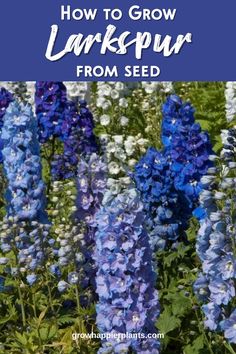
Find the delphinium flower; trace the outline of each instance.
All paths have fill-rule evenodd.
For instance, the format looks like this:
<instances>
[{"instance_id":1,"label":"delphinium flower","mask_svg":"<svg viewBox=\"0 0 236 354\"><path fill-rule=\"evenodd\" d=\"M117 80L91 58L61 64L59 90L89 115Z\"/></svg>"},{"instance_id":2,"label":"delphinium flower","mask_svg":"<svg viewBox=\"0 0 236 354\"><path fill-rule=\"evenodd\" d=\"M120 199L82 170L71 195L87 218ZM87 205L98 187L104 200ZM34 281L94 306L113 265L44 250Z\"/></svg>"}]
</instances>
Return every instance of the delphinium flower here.
<instances>
[{"instance_id":1,"label":"delphinium flower","mask_svg":"<svg viewBox=\"0 0 236 354\"><path fill-rule=\"evenodd\" d=\"M136 83L122 82L97 82L97 90L96 95L97 93L96 106L99 108L101 108L105 111L109 109L114 103L114 100L118 105L118 107L123 108L127 108L128 106L128 102L126 98L126 96L130 94L130 92L133 88L137 86L137 84Z\"/></svg>"},{"instance_id":2,"label":"delphinium flower","mask_svg":"<svg viewBox=\"0 0 236 354\"><path fill-rule=\"evenodd\" d=\"M152 94L157 91L161 91L167 93L171 93L173 90L173 86L172 82L153 82L155 81L151 82L142 81L141 83L142 87L145 91L148 94Z\"/></svg>"},{"instance_id":3,"label":"delphinium flower","mask_svg":"<svg viewBox=\"0 0 236 354\"><path fill-rule=\"evenodd\" d=\"M1 135L4 144L3 155L3 164L7 182L6 200L7 206L7 214L1 226L2 231L1 236L1 248L2 252L7 254L12 249L17 257L18 265L21 271L26 273L30 286L37 278L35 273L45 262L48 251L47 247L48 233L50 227L45 210L44 185L41 175L41 166L39 152L39 146L37 138L37 127L35 118L29 105L20 105L16 102L10 104L4 117L4 122Z\"/></svg>"},{"instance_id":4,"label":"delphinium flower","mask_svg":"<svg viewBox=\"0 0 236 354\"><path fill-rule=\"evenodd\" d=\"M172 95L167 98L167 100L163 106L163 112L162 131L161 133L163 146L166 151L165 153L170 155L170 158L172 162L170 167L174 176L174 182L176 190L182 191L189 202L190 207L194 208L196 203L198 202L198 197L201 190L201 185L200 181L201 177L205 175L209 167L211 167L212 163L209 159L209 155L213 154L211 143L208 134L202 131L200 124L196 123L194 117L194 110L190 103L182 103L181 99L176 95Z\"/></svg>"},{"instance_id":5,"label":"delphinium flower","mask_svg":"<svg viewBox=\"0 0 236 354\"><path fill-rule=\"evenodd\" d=\"M89 103L90 100L91 84L90 82L78 82L72 81L74 82L66 81L64 82L63 82L66 87L67 91L67 95L68 99L77 103L79 99L80 100L85 100Z\"/></svg>"},{"instance_id":6,"label":"delphinium flower","mask_svg":"<svg viewBox=\"0 0 236 354\"><path fill-rule=\"evenodd\" d=\"M131 350L137 353L159 353L159 344L158 340L148 338L142 339L133 336L133 338L123 336L125 335L155 333L155 322L159 314L158 296L155 287L155 274L152 267L151 258L151 251L147 234L143 226L144 217L142 204L138 193L134 187L130 182L126 189L123 184L123 190L115 196L114 194L111 199L110 188L108 190L109 197L105 195L102 208L96 213L97 231L95 236L96 242L96 247L94 256L98 269L96 277L97 293L100 298L96 307L97 313L97 325L100 332L111 336L102 340L102 346L97 353L127 353Z\"/></svg>"},{"instance_id":7,"label":"delphinium flower","mask_svg":"<svg viewBox=\"0 0 236 354\"><path fill-rule=\"evenodd\" d=\"M195 123L193 113L193 109L189 103L183 104L178 96L170 95L163 107L162 140L164 147L162 151L151 148L136 166L134 176L137 186L141 193L147 213L147 224L151 234L151 241L154 249L164 249L173 242L179 240L184 240L187 227L193 211L198 205L198 197L202 187L200 180L212 164L209 158L210 154L213 154L210 142L207 133L202 132L199 124Z\"/></svg>"},{"instance_id":8,"label":"delphinium flower","mask_svg":"<svg viewBox=\"0 0 236 354\"><path fill-rule=\"evenodd\" d=\"M0 129L2 129L3 123L3 118L7 108L9 105L13 100L13 95L9 92L3 87L1 87L0 90Z\"/></svg>"},{"instance_id":9,"label":"delphinium flower","mask_svg":"<svg viewBox=\"0 0 236 354\"><path fill-rule=\"evenodd\" d=\"M123 176L121 175L126 175L127 169L131 169L137 161L137 157L143 154L146 150L148 144L148 140L141 137L141 133L136 136L128 136L124 137L123 135L103 135L100 137L104 152L107 160L109 173L113 178Z\"/></svg>"},{"instance_id":10,"label":"delphinium flower","mask_svg":"<svg viewBox=\"0 0 236 354\"><path fill-rule=\"evenodd\" d=\"M3 192L5 187L5 180L3 172L2 162L3 162L2 150L4 146L3 141L1 137L1 132L4 120L4 117L6 110L11 102L13 101L13 95L5 88L5 82L0 83L0 212L5 203ZM1 85L4 85L4 87L1 87ZM6 211L3 208L4 212Z\"/></svg>"},{"instance_id":11,"label":"delphinium flower","mask_svg":"<svg viewBox=\"0 0 236 354\"><path fill-rule=\"evenodd\" d=\"M51 136L60 137L64 132L64 130L67 131L67 125L65 125L65 112L67 100L66 97L66 88L62 82L42 81L38 81L36 84L35 100L36 108L36 113L38 122L39 130L39 139L41 143L47 142Z\"/></svg>"},{"instance_id":12,"label":"delphinium flower","mask_svg":"<svg viewBox=\"0 0 236 354\"><path fill-rule=\"evenodd\" d=\"M55 154L55 148L52 147L52 152L51 156L53 160L49 161L51 173L54 180L58 180L71 178L75 176L79 155L94 153L98 149L93 131L94 126L93 117L84 100L79 100L79 106L77 109L77 103L67 99L65 85L61 82L36 82L36 111L38 120L40 141L44 143L51 137L58 138L57 141L60 146L59 153ZM55 147L55 141L53 140L53 144Z\"/></svg>"},{"instance_id":13,"label":"delphinium flower","mask_svg":"<svg viewBox=\"0 0 236 354\"><path fill-rule=\"evenodd\" d=\"M200 195L201 207L196 210L195 215L201 219L197 240L197 252L199 257L202 262L202 272L194 285L195 292L200 301L203 302L202 309L205 316L205 326L213 331L224 331L224 336L229 342L236 343L235 328L235 287L236 269L235 246L235 229L236 225L235 212L235 204L236 200L235 189L236 165L236 127L222 132L222 137L223 147L220 158L214 157L215 161L215 167L209 169L207 175L202 178L203 190Z\"/></svg>"},{"instance_id":14,"label":"delphinium flower","mask_svg":"<svg viewBox=\"0 0 236 354\"><path fill-rule=\"evenodd\" d=\"M8 91L11 91L11 84L10 86L11 82L5 81L0 81L0 87L4 88Z\"/></svg>"},{"instance_id":15,"label":"delphinium flower","mask_svg":"<svg viewBox=\"0 0 236 354\"><path fill-rule=\"evenodd\" d=\"M98 151L98 146L96 140L95 135L93 131L94 127L94 123L93 116L91 112L87 106L87 102L84 100L80 100L79 103L79 109L78 122L77 124L80 129L80 134L79 149L80 155L85 156Z\"/></svg>"},{"instance_id":16,"label":"delphinium flower","mask_svg":"<svg viewBox=\"0 0 236 354\"><path fill-rule=\"evenodd\" d=\"M126 134L128 130L131 136L137 128L137 124L133 116L131 120L130 112L131 114L130 107L133 106L131 100L133 90L140 85L138 83L108 82L98 82L96 89L92 94L91 99L91 104L94 108L93 107L96 122L99 124L99 133L104 133L112 135Z\"/></svg>"},{"instance_id":17,"label":"delphinium flower","mask_svg":"<svg viewBox=\"0 0 236 354\"><path fill-rule=\"evenodd\" d=\"M75 204L76 196L76 188L74 180L62 180L60 181L52 181L52 188L48 208L48 212L49 216L52 221L52 234L55 234L55 240L52 244L52 246L55 258L55 263L51 265L50 270L53 275L57 277L60 281L58 284L59 292L62 288L61 286L62 284L66 285L64 291L70 285L64 280L60 280L61 278L63 269L71 262L73 268L73 259L70 258L70 252L76 252L77 243L76 238L73 238L72 234L73 224L72 220L72 216L76 210Z\"/></svg>"},{"instance_id":18,"label":"delphinium flower","mask_svg":"<svg viewBox=\"0 0 236 354\"><path fill-rule=\"evenodd\" d=\"M70 265L70 272L65 280L70 284L79 286L84 292L84 299L94 300L94 282L96 270L92 257L95 241L94 234L96 230L94 227L94 216L101 204L106 183L107 165L97 154L93 153L86 160L81 158L78 164L77 178L77 194L75 211L74 215L70 219L71 228L66 233L55 231L58 235L57 240L60 245L58 252L59 264L62 272L65 265ZM61 183L57 181L57 186Z\"/></svg>"},{"instance_id":19,"label":"delphinium flower","mask_svg":"<svg viewBox=\"0 0 236 354\"><path fill-rule=\"evenodd\" d=\"M76 230L76 234L82 236L78 239L79 256L77 260L76 269L79 275L79 281L83 288L87 288L91 285L93 291L95 287L94 284L96 269L92 256L94 251L95 239L95 231L96 231L94 218L101 205L106 184L107 174L107 166L104 160L94 153L90 157L87 161L81 159L78 165L77 180L77 199L76 203L77 209L75 215L75 222L77 225Z\"/></svg>"},{"instance_id":20,"label":"delphinium flower","mask_svg":"<svg viewBox=\"0 0 236 354\"><path fill-rule=\"evenodd\" d=\"M26 101L32 105L32 108L34 112L35 108L34 102L35 98L36 82L34 81L26 81L26 87L27 91L26 96Z\"/></svg>"},{"instance_id":21,"label":"delphinium flower","mask_svg":"<svg viewBox=\"0 0 236 354\"><path fill-rule=\"evenodd\" d=\"M11 102L13 101L13 95L3 87L1 88L0 86L0 163L2 163L2 156L3 142L1 138L1 132L3 125L4 120L3 120L6 110Z\"/></svg>"},{"instance_id":22,"label":"delphinium flower","mask_svg":"<svg viewBox=\"0 0 236 354\"><path fill-rule=\"evenodd\" d=\"M226 84L225 95L226 105L225 103L226 114L226 118L228 122L231 122L236 116L236 82L227 82Z\"/></svg>"},{"instance_id":23,"label":"delphinium flower","mask_svg":"<svg viewBox=\"0 0 236 354\"><path fill-rule=\"evenodd\" d=\"M64 178L73 178L76 174L77 165L79 160L79 156L89 156L93 153L98 151L98 147L95 136L93 132L94 127L93 116L88 107L87 106L87 102L83 100L79 100L79 108L78 113L74 102L68 101L67 104L67 108L65 111L65 124L67 124L67 133L62 136L63 146L64 149L63 154L54 156L54 160L52 162L52 174L54 180L60 180Z\"/></svg>"},{"instance_id":24,"label":"delphinium flower","mask_svg":"<svg viewBox=\"0 0 236 354\"><path fill-rule=\"evenodd\" d=\"M12 91L17 99L18 101L27 102L28 95L27 92L27 87L26 82L22 81L17 81L15 82L11 82Z\"/></svg>"},{"instance_id":25,"label":"delphinium flower","mask_svg":"<svg viewBox=\"0 0 236 354\"><path fill-rule=\"evenodd\" d=\"M172 161L169 154L164 151L160 152L154 148L149 148L146 153L135 166L135 171L133 175L137 187L141 194L146 214L146 224L150 234L150 240L153 250L162 250L173 243L177 240L185 240L185 232L187 228L189 219L192 214L185 197L175 188L173 174L170 168Z\"/></svg>"},{"instance_id":26,"label":"delphinium flower","mask_svg":"<svg viewBox=\"0 0 236 354\"><path fill-rule=\"evenodd\" d=\"M118 179L125 176L129 170L132 170L137 160L146 150L149 141L145 138L144 139L142 126L140 126L139 115L135 113L131 115L130 107L133 107L133 97L131 93L141 85L138 83L106 82L98 82L97 85L96 98L96 108L95 113L97 117L96 131L100 137L101 149L106 156L109 175L114 179Z\"/></svg>"},{"instance_id":27,"label":"delphinium flower","mask_svg":"<svg viewBox=\"0 0 236 354\"><path fill-rule=\"evenodd\" d=\"M18 101L25 103L30 102L32 105L33 101L33 97L30 96L32 92L28 91L28 87L27 82L21 81L8 81L6 82L0 82L0 86L4 87L6 89L11 92Z\"/></svg>"},{"instance_id":28,"label":"delphinium flower","mask_svg":"<svg viewBox=\"0 0 236 354\"><path fill-rule=\"evenodd\" d=\"M32 106L33 111L34 111L34 107L35 87L35 83L34 81L18 82L11 81L7 82L0 82L0 88L1 86L3 87L7 90L12 93L17 100L22 102L31 104Z\"/></svg>"}]
</instances>

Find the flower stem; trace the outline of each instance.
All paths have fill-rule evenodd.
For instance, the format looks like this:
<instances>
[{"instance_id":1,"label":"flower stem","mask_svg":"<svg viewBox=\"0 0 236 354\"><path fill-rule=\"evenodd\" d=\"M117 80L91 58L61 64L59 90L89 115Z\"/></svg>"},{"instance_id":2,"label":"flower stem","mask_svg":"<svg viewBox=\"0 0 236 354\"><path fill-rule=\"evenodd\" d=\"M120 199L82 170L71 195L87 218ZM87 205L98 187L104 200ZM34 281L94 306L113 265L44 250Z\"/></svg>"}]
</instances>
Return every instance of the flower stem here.
<instances>
[{"instance_id":1,"label":"flower stem","mask_svg":"<svg viewBox=\"0 0 236 354\"><path fill-rule=\"evenodd\" d=\"M26 325L26 318L24 305L22 291L21 293L20 283L18 286L18 292L20 304L21 307L22 321L24 328Z\"/></svg>"},{"instance_id":2,"label":"flower stem","mask_svg":"<svg viewBox=\"0 0 236 354\"><path fill-rule=\"evenodd\" d=\"M210 353L213 354L215 353L213 352L207 336L203 327L197 313L197 310L195 310L195 315L197 319L198 325L198 326L200 333L202 333L204 337Z\"/></svg>"},{"instance_id":3,"label":"flower stem","mask_svg":"<svg viewBox=\"0 0 236 354\"><path fill-rule=\"evenodd\" d=\"M33 301L33 307L34 317L37 318L36 305L36 301L35 294L34 291L32 295Z\"/></svg>"},{"instance_id":4,"label":"flower stem","mask_svg":"<svg viewBox=\"0 0 236 354\"><path fill-rule=\"evenodd\" d=\"M226 349L228 349L230 353L235 354L235 352L230 344L224 341L224 345Z\"/></svg>"},{"instance_id":5,"label":"flower stem","mask_svg":"<svg viewBox=\"0 0 236 354\"><path fill-rule=\"evenodd\" d=\"M52 299L52 295L49 281L48 277L47 268L46 271L46 277L47 287L49 299L49 304L52 311L54 314L54 308Z\"/></svg>"},{"instance_id":6,"label":"flower stem","mask_svg":"<svg viewBox=\"0 0 236 354\"><path fill-rule=\"evenodd\" d=\"M78 315L80 311L80 307L79 294L78 288L76 285L75 290L75 292L77 305Z\"/></svg>"}]
</instances>

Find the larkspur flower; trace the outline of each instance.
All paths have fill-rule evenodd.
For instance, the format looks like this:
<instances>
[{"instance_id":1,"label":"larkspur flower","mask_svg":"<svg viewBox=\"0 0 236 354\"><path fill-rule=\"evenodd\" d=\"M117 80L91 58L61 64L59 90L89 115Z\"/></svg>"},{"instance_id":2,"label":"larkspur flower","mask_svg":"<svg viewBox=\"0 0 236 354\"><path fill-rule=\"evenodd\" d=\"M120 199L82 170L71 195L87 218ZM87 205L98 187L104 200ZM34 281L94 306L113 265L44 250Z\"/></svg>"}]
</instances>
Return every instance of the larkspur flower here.
<instances>
[{"instance_id":1,"label":"larkspur flower","mask_svg":"<svg viewBox=\"0 0 236 354\"><path fill-rule=\"evenodd\" d=\"M126 136L120 135L108 135L100 137L101 144L103 148L105 154L109 169L109 174L113 177L119 178L127 174L127 170L133 169L133 167L137 161L135 158L136 156L141 154L146 151L148 140L142 138L141 134L134 136Z\"/></svg>"},{"instance_id":2,"label":"larkspur flower","mask_svg":"<svg viewBox=\"0 0 236 354\"><path fill-rule=\"evenodd\" d=\"M230 122L235 118L236 114L236 82L227 82L226 85L225 94L226 106L225 104L226 114L226 118L228 122Z\"/></svg>"},{"instance_id":3,"label":"larkspur flower","mask_svg":"<svg viewBox=\"0 0 236 354\"><path fill-rule=\"evenodd\" d=\"M212 163L209 159L209 156L213 154L213 152L209 137L207 133L202 131L199 124L195 123L193 107L188 103L182 103L181 99L175 95L170 95L163 107L162 136L162 142L166 151L170 155L172 162L171 167L174 177L175 188L178 190L183 191L190 204L190 207L198 201L199 194L202 188L200 180L202 176L204 176L209 168L212 167Z\"/></svg>"},{"instance_id":4,"label":"larkspur flower","mask_svg":"<svg viewBox=\"0 0 236 354\"><path fill-rule=\"evenodd\" d=\"M201 178L212 165L209 157L212 152L211 146L208 135L202 132L200 126L195 123L193 114L194 110L190 104L183 104L179 97L175 95L170 95L163 107L162 136L163 150L159 152L155 148L150 148L135 167L134 177L137 187L141 193L147 213L147 217L146 224L151 233L151 241L154 249L165 249L172 242L177 240L181 236L183 241L185 238L185 232L188 226L188 223L193 211L198 205L198 199L202 186L200 182Z\"/></svg>"},{"instance_id":5,"label":"larkspur flower","mask_svg":"<svg viewBox=\"0 0 236 354\"><path fill-rule=\"evenodd\" d=\"M158 296L154 287L155 281L155 275L152 268L151 257L151 251L147 234L143 226L144 216L143 211L143 207L137 192L131 183L127 189L123 187L123 191L112 198L106 196L106 192L103 202L103 206L96 214L97 227L96 238L96 246L94 258L98 269L96 277L97 291L99 297L99 301L97 305L97 324L101 333L109 333L120 334L128 332L133 332L152 333L156 332L154 324L159 314ZM148 352L153 353L159 353L159 341L151 339L147 340L125 339L121 343L114 339L111 338L102 340L102 347L98 353L105 353L108 348L113 352L120 352L122 347L125 353L131 348L138 353ZM110 196L110 189L106 191Z\"/></svg>"},{"instance_id":6,"label":"larkspur flower","mask_svg":"<svg viewBox=\"0 0 236 354\"><path fill-rule=\"evenodd\" d=\"M13 95L4 88L0 88L0 129L2 128L3 124L3 117L6 112L6 110L11 102L13 101Z\"/></svg>"},{"instance_id":7,"label":"larkspur flower","mask_svg":"<svg viewBox=\"0 0 236 354\"><path fill-rule=\"evenodd\" d=\"M58 288L59 292L63 292L67 290L69 286L69 284L67 282L63 281L59 281L58 286Z\"/></svg>"},{"instance_id":8,"label":"larkspur flower","mask_svg":"<svg viewBox=\"0 0 236 354\"><path fill-rule=\"evenodd\" d=\"M86 100L88 103L90 100L90 95L91 83L89 82L75 82L65 81L67 82L63 82L67 90L67 95L68 99L75 102L76 103L80 100Z\"/></svg>"},{"instance_id":9,"label":"larkspur flower","mask_svg":"<svg viewBox=\"0 0 236 354\"><path fill-rule=\"evenodd\" d=\"M58 278L62 275L61 274L60 268L58 264L52 264L49 269L52 274Z\"/></svg>"},{"instance_id":10,"label":"larkspur flower","mask_svg":"<svg viewBox=\"0 0 236 354\"><path fill-rule=\"evenodd\" d=\"M100 117L100 121L101 125L105 126L109 125L110 121L110 116L106 114L104 114Z\"/></svg>"},{"instance_id":11,"label":"larkspur flower","mask_svg":"<svg viewBox=\"0 0 236 354\"><path fill-rule=\"evenodd\" d=\"M65 112L67 99L66 98L66 88L62 82L42 81L38 81L36 84L35 98L37 121L38 119L39 133L39 138L40 142L45 143L50 137L54 136L58 137L62 134L63 126L65 119Z\"/></svg>"},{"instance_id":12,"label":"larkspur flower","mask_svg":"<svg viewBox=\"0 0 236 354\"><path fill-rule=\"evenodd\" d=\"M33 105L32 106L33 111L35 109L34 104L35 95L36 83L33 81L26 81L26 87L27 91L26 96L26 100L29 104Z\"/></svg>"},{"instance_id":13,"label":"larkspur flower","mask_svg":"<svg viewBox=\"0 0 236 354\"><path fill-rule=\"evenodd\" d=\"M171 93L173 90L173 86L172 82L150 82L142 81L141 86L142 84L142 87L145 91L148 94L152 94L158 91L158 90L162 91L166 93Z\"/></svg>"},{"instance_id":14,"label":"larkspur flower","mask_svg":"<svg viewBox=\"0 0 236 354\"><path fill-rule=\"evenodd\" d=\"M106 111L112 106L112 102L115 100L119 106L125 108L127 107L127 103L126 96L128 96L130 92L131 88L132 88L136 87L137 83L119 82L97 82L97 94L96 105L98 108L102 108L105 112Z\"/></svg>"},{"instance_id":15,"label":"larkspur flower","mask_svg":"<svg viewBox=\"0 0 236 354\"><path fill-rule=\"evenodd\" d=\"M7 90L12 93L17 100L18 101L23 102L24 104L28 103L32 105L33 112L34 110L35 88L35 81L25 81L27 82L19 81L8 81L6 82L0 82L0 88L1 86L3 87Z\"/></svg>"},{"instance_id":16,"label":"larkspur flower","mask_svg":"<svg viewBox=\"0 0 236 354\"><path fill-rule=\"evenodd\" d=\"M4 87L7 90L12 93L17 100L18 101L25 103L24 104L28 103L33 104L34 102L34 92L33 88L35 84L34 82L14 81L8 81L6 82L0 82L0 86Z\"/></svg>"},{"instance_id":17,"label":"larkspur flower","mask_svg":"<svg viewBox=\"0 0 236 354\"><path fill-rule=\"evenodd\" d=\"M1 276L0 277L0 293L5 292L3 293L8 292L12 290L12 286L9 286L5 285L5 278Z\"/></svg>"},{"instance_id":18,"label":"larkspur flower","mask_svg":"<svg viewBox=\"0 0 236 354\"><path fill-rule=\"evenodd\" d=\"M236 310L234 310L231 314L228 319L223 320L220 324L221 325L221 329L224 330L224 335L227 340L231 343L236 343Z\"/></svg>"},{"instance_id":19,"label":"larkspur flower","mask_svg":"<svg viewBox=\"0 0 236 354\"><path fill-rule=\"evenodd\" d=\"M42 170L39 153L39 146L37 138L37 127L35 118L29 105L20 105L15 102L10 104L6 112L1 137L4 143L3 156L3 162L4 170L7 181L6 201L7 205L7 215L1 228L8 227L10 231L6 233L6 237L1 239L1 248L4 253L8 253L12 249L17 253L18 265L28 271L34 271L43 265L47 257L47 240L50 227L45 209L44 184L42 180L41 171Z\"/></svg>"},{"instance_id":20,"label":"larkspur flower","mask_svg":"<svg viewBox=\"0 0 236 354\"><path fill-rule=\"evenodd\" d=\"M30 274L28 275L27 275L26 279L28 283L30 286L34 285L37 280L37 276L34 274Z\"/></svg>"},{"instance_id":21,"label":"larkspur flower","mask_svg":"<svg viewBox=\"0 0 236 354\"><path fill-rule=\"evenodd\" d=\"M77 108L73 102L67 102L67 107L68 107L65 111L65 124L67 127L66 133L61 138L63 142L64 146L63 154L59 155L55 155L52 164L52 174L54 180L58 180L70 178L75 177L78 163L79 159L79 155L84 157L98 151L98 147L95 136L93 132L94 124L92 115L89 109L88 109L86 101L80 99L79 104L79 112L77 112Z\"/></svg>"},{"instance_id":22,"label":"larkspur flower","mask_svg":"<svg viewBox=\"0 0 236 354\"><path fill-rule=\"evenodd\" d=\"M0 88L0 134L1 136L1 132L3 125L3 120L6 110L11 102L13 101L13 95L4 88ZM2 163L2 157L3 141L0 136L0 163Z\"/></svg>"},{"instance_id":23,"label":"larkspur flower","mask_svg":"<svg viewBox=\"0 0 236 354\"><path fill-rule=\"evenodd\" d=\"M58 234L57 240L60 246L58 252L58 261L62 274L64 266L70 263L74 263L74 268L67 278L68 284L79 284L84 291L90 301L94 300L95 292L94 290L95 286L94 282L96 271L95 265L92 256L95 244L95 231L96 231L94 218L96 213L100 207L106 185L107 165L95 152L85 159L81 158L78 164L76 182L77 195L75 200L76 210L72 219L72 226L70 230Z\"/></svg>"},{"instance_id":24,"label":"larkspur flower","mask_svg":"<svg viewBox=\"0 0 236 354\"><path fill-rule=\"evenodd\" d=\"M121 126L127 126L129 122L129 118L128 118L125 116L121 116L120 118L120 122Z\"/></svg>"},{"instance_id":25,"label":"larkspur flower","mask_svg":"<svg viewBox=\"0 0 236 354\"><path fill-rule=\"evenodd\" d=\"M234 148L236 141L236 128L222 131L222 136L223 148L221 152L221 158L217 160L215 168L210 168L206 177L202 180L203 190L200 195L200 207L204 212L203 217L200 221L200 227L197 239L197 253L202 262L202 267L203 273L196 282L194 287L198 297L203 303L202 308L205 315L205 325L212 330L224 331L225 338L231 342L236 343L236 339L232 323L234 316L235 281L236 275L235 242L235 226L234 207L236 198L235 193L235 168L232 164L236 159ZM205 279L204 288L208 297L199 298L198 293L198 284L203 275ZM233 313L229 316L230 311Z\"/></svg>"},{"instance_id":26,"label":"larkspur flower","mask_svg":"<svg viewBox=\"0 0 236 354\"><path fill-rule=\"evenodd\" d=\"M135 167L134 177L137 187L141 194L146 213L146 224L150 234L150 240L153 249L164 249L172 242L177 240L180 235L181 234L184 239L186 229L188 224L188 220L191 215L191 211L185 198L175 189L172 171L169 168L171 162L169 154L162 153L153 148L149 148L146 154L143 156Z\"/></svg>"},{"instance_id":27,"label":"larkspur flower","mask_svg":"<svg viewBox=\"0 0 236 354\"><path fill-rule=\"evenodd\" d=\"M221 311L220 307L213 302L210 302L205 305L202 306L203 313L205 314L205 320L204 322L206 327L213 331L218 329L218 327L219 319L221 315Z\"/></svg>"}]
</instances>

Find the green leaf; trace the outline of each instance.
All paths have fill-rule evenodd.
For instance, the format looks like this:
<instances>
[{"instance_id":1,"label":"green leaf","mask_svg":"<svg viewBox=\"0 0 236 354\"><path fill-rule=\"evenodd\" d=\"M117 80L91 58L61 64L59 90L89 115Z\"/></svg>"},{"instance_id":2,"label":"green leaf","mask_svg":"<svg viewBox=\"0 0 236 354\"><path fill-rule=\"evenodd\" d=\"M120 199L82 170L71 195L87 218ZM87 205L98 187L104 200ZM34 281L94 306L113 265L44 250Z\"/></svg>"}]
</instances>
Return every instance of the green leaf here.
<instances>
[{"instance_id":1,"label":"green leaf","mask_svg":"<svg viewBox=\"0 0 236 354\"><path fill-rule=\"evenodd\" d=\"M18 342L19 342L25 346L27 345L28 341L24 334L18 333L20 332L15 332L15 337L17 338Z\"/></svg>"},{"instance_id":2,"label":"green leaf","mask_svg":"<svg viewBox=\"0 0 236 354\"><path fill-rule=\"evenodd\" d=\"M57 333L57 326L56 325L52 325L49 329L48 335L48 339L50 339L54 337Z\"/></svg>"},{"instance_id":3,"label":"green leaf","mask_svg":"<svg viewBox=\"0 0 236 354\"><path fill-rule=\"evenodd\" d=\"M174 300L172 304L172 310L173 314L179 317L185 315L192 307L191 301L188 297L184 296L181 294L175 294L175 296Z\"/></svg>"},{"instance_id":4,"label":"green leaf","mask_svg":"<svg viewBox=\"0 0 236 354\"><path fill-rule=\"evenodd\" d=\"M163 261L165 266L171 266L171 265L175 259L176 260L178 258L178 254L175 252L173 252L167 256L164 257Z\"/></svg>"},{"instance_id":5,"label":"green leaf","mask_svg":"<svg viewBox=\"0 0 236 354\"><path fill-rule=\"evenodd\" d=\"M105 128L103 126L99 125L97 125L94 129L93 131L96 136L100 136L101 134L105 134L106 132Z\"/></svg>"},{"instance_id":6,"label":"green leaf","mask_svg":"<svg viewBox=\"0 0 236 354\"><path fill-rule=\"evenodd\" d=\"M162 333L165 335L175 329L179 327L181 323L181 321L177 318L171 315L171 312L169 308L166 308L160 316L160 317L157 323L157 326L161 333Z\"/></svg>"},{"instance_id":7,"label":"green leaf","mask_svg":"<svg viewBox=\"0 0 236 354\"><path fill-rule=\"evenodd\" d=\"M8 322L12 319L12 316L8 316L10 317L5 317L1 319L0 320L0 324L4 324Z\"/></svg>"},{"instance_id":8,"label":"green leaf","mask_svg":"<svg viewBox=\"0 0 236 354\"><path fill-rule=\"evenodd\" d=\"M44 341L46 341L48 337L49 331L49 327L45 326L43 328L42 326L39 330L39 332L40 338Z\"/></svg>"},{"instance_id":9,"label":"green leaf","mask_svg":"<svg viewBox=\"0 0 236 354\"><path fill-rule=\"evenodd\" d=\"M205 346L204 340L204 336L202 335L201 335L195 339L191 344L187 345L184 349L184 354L198 354L203 353L202 349L204 349L205 353L207 353L204 348Z\"/></svg>"},{"instance_id":10,"label":"green leaf","mask_svg":"<svg viewBox=\"0 0 236 354\"><path fill-rule=\"evenodd\" d=\"M60 316L60 318L58 320L58 324L62 325L63 324L71 324L75 322L76 320L76 319L70 316L64 315L66 316Z\"/></svg>"},{"instance_id":11,"label":"green leaf","mask_svg":"<svg viewBox=\"0 0 236 354\"><path fill-rule=\"evenodd\" d=\"M57 332L57 326L53 325L49 326L51 325L45 325L39 329L39 333L40 337L43 341L49 340L55 336Z\"/></svg>"},{"instance_id":12,"label":"green leaf","mask_svg":"<svg viewBox=\"0 0 236 354\"><path fill-rule=\"evenodd\" d=\"M202 129L206 131L210 129L211 124L212 123L206 120L207 119L203 120L200 119L196 121L201 125L201 127Z\"/></svg>"},{"instance_id":13,"label":"green leaf","mask_svg":"<svg viewBox=\"0 0 236 354\"><path fill-rule=\"evenodd\" d=\"M38 325L39 327L43 319L44 318L47 311L47 308L45 308L40 314L38 320Z\"/></svg>"}]
</instances>

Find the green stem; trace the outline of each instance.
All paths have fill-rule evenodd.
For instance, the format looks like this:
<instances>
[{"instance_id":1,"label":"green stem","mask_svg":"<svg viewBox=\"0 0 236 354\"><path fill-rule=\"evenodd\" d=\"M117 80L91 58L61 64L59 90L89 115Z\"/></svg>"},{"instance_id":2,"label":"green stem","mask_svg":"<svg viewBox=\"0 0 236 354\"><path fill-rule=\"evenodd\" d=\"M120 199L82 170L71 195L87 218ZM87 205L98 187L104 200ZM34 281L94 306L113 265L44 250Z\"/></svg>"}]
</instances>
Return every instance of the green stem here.
<instances>
[{"instance_id":1,"label":"green stem","mask_svg":"<svg viewBox=\"0 0 236 354\"><path fill-rule=\"evenodd\" d=\"M235 354L236 352L235 352L230 344L226 342L223 342L224 345L226 349L228 349L230 353Z\"/></svg>"},{"instance_id":2,"label":"green stem","mask_svg":"<svg viewBox=\"0 0 236 354\"><path fill-rule=\"evenodd\" d=\"M23 326L26 327L26 318L24 305L22 291L21 293L20 283L18 286L18 292L21 309L22 319Z\"/></svg>"},{"instance_id":3,"label":"green stem","mask_svg":"<svg viewBox=\"0 0 236 354\"><path fill-rule=\"evenodd\" d=\"M46 279L48 292L49 300L49 304L52 311L54 314L54 308L52 299L52 295L50 287L50 283L48 277L47 269L45 269L46 271Z\"/></svg>"},{"instance_id":4,"label":"green stem","mask_svg":"<svg viewBox=\"0 0 236 354\"><path fill-rule=\"evenodd\" d=\"M51 147L51 152L49 158L50 159L47 159L49 171L49 175L50 177L48 182L47 191L48 197L51 191L51 181L52 183L51 176L51 162L53 157L55 153L55 143L56 141L54 136L53 135Z\"/></svg>"},{"instance_id":5,"label":"green stem","mask_svg":"<svg viewBox=\"0 0 236 354\"><path fill-rule=\"evenodd\" d=\"M78 316L80 313L80 308L79 295L79 291L77 285L75 287L75 291L77 306ZM78 328L80 333L82 333L82 328L80 318L78 321Z\"/></svg>"},{"instance_id":6,"label":"green stem","mask_svg":"<svg viewBox=\"0 0 236 354\"><path fill-rule=\"evenodd\" d=\"M79 294L78 288L76 285L75 290L75 292L77 305L78 315L80 311L80 307Z\"/></svg>"},{"instance_id":7,"label":"green stem","mask_svg":"<svg viewBox=\"0 0 236 354\"><path fill-rule=\"evenodd\" d=\"M35 293L32 294L33 303L33 307L34 317L37 318L36 303Z\"/></svg>"},{"instance_id":8,"label":"green stem","mask_svg":"<svg viewBox=\"0 0 236 354\"><path fill-rule=\"evenodd\" d=\"M197 313L197 310L195 310L195 315L197 319L199 331L203 334L204 337L209 350L211 354L214 354L214 352L213 352L207 336L203 327L200 322L200 320ZM192 303L193 305L193 300Z\"/></svg>"}]
</instances>

